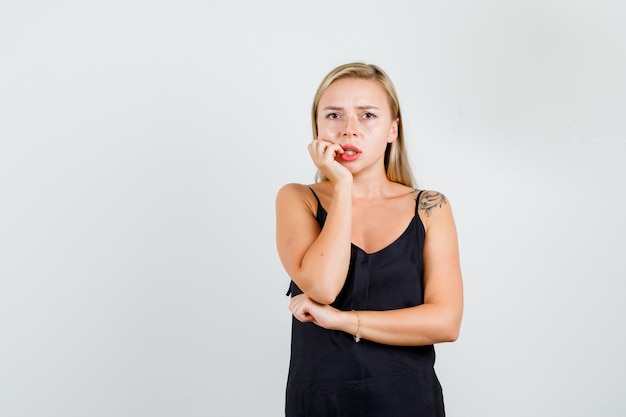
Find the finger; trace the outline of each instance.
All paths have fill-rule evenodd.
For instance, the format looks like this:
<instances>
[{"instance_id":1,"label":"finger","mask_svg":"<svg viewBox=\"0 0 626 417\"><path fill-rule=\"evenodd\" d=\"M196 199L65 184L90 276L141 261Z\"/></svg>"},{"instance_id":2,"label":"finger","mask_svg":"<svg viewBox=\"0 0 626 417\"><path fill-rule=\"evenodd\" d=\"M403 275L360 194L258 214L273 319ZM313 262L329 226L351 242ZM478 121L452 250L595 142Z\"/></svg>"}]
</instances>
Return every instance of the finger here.
<instances>
[{"instance_id":1,"label":"finger","mask_svg":"<svg viewBox=\"0 0 626 417\"><path fill-rule=\"evenodd\" d=\"M311 150L315 153L319 154L323 154L328 148L332 143L327 141L321 140L316 140L309 145Z\"/></svg>"},{"instance_id":2,"label":"finger","mask_svg":"<svg viewBox=\"0 0 626 417\"><path fill-rule=\"evenodd\" d=\"M292 298L291 299L289 304L289 308L291 312L295 314L296 313L300 310L302 305L304 301L304 299L303 295L299 295Z\"/></svg>"},{"instance_id":3,"label":"finger","mask_svg":"<svg viewBox=\"0 0 626 417\"><path fill-rule=\"evenodd\" d=\"M333 144L333 145L328 147L326 151L331 153L332 157L335 158L337 154L341 154L345 152L344 151L339 145Z\"/></svg>"},{"instance_id":4,"label":"finger","mask_svg":"<svg viewBox=\"0 0 626 417\"><path fill-rule=\"evenodd\" d=\"M339 150L343 151L340 146L328 140L320 138L316 139L318 140L313 140L309 145L309 147L322 153L326 152L327 150L332 149L335 151L339 151Z\"/></svg>"},{"instance_id":5,"label":"finger","mask_svg":"<svg viewBox=\"0 0 626 417\"><path fill-rule=\"evenodd\" d=\"M344 152L343 148L338 144L332 144L333 148L336 153L343 154Z\"/></svg>"},{"instance_id":6,"label":"finger","mask_svg":"<svg viewBox=\"0 0 626 417\"><path fill-rule=\"evenodd\" d=\"M296 308L292 313L295 318L299 321L304 323L313 321L314 317L310 314L308 312L306 308Z\"/></svg>"},{"instance_id":7,"label":"finger","mask_svg":"<svg viewBox=\"0 0 626 417\"><path fill-rule=\"evenodd\" d=\"M333 141L322 138L319 138L313 142L319 145L325 145L327 150L329 146L330 147L336 151L343 151L343 150L340 145L333 142Z\"/></svg>"},{"instance_id":8,"label":"finger","mask_svg":"<svg viewBox=\"0 0 626 417\"><path fill-rule=\"evenodd\" d=\"M291 299L289 305L289 309L292 313L296 311L298 307L299 303L298 304L298 299L294 297L294 298Z\"/></svg>"},{"instance_id":9,"label":"finger","mask_svg":"<svg viewBox=\"0 0 626 417\"><path fill-rule=\"evenodd\" d=\"M315 158L319 158L319 156L323 155L324 150L325 150L327 145L318 141L314 141L308 145L308 150L311 157L315 159Z\"/></svg>"},{"instance_id":10,"label":"finger","mask_svg":"<svg viewBox=\"0 0 626 417\"><path fill-rule=\"evenodd\" d=\"M323 159L334 159L338 153L340 154L344 152L340 145L325 141L319 140L309 149L312 157L316 158L317 157Z\"/></svg>"}]
</instances>

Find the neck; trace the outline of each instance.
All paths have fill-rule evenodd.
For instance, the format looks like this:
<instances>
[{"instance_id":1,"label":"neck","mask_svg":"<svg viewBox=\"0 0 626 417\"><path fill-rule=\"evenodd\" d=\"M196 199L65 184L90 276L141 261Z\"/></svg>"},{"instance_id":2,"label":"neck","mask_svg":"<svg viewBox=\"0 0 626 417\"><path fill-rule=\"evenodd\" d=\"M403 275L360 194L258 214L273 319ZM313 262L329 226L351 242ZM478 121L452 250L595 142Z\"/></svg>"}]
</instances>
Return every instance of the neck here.
<instances>
[{"instance_id":1,"label":"neck","mask_svg":"<svg viewBox=\"0 0 626 417\"><path fill-rule=\"evenodd\" d=\"M378 172L379 173L373 173L360 175L353 178L352 194L354 198L361 199L366 199L379 198L385 196L388 192L390 187L393 183L387 179L386 174Z\"/></svg>"}]
</instances>

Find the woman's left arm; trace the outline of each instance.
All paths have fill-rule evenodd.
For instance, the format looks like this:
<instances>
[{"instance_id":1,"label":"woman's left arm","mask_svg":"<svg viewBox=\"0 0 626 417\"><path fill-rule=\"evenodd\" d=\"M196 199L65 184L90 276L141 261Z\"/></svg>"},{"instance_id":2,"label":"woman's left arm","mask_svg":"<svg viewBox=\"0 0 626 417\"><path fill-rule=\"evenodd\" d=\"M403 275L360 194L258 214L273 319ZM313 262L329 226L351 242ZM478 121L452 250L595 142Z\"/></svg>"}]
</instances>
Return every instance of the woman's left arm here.
<instances>
[{"instance_id":1,"label":"woman's left arm","mask_svg":"<svg viewBox=\"0 0 626 417\"><path fill-rule=\"evenodd\" d=\"M413 346L455 341L459 336L463 307L463 287L460 266L456 228L449 203L441 193L427 192L420 202L420 214L426 229L426 234L423 253L424 269L424 304L414 307L384 311L341 311L329 306L319 304L311 300L304 294L293 298L289 308L297 319L304 322L313 322L324 328L343 331L354 335L358 333L361 338L383 344Z\"/></svg>"}]
</instances>

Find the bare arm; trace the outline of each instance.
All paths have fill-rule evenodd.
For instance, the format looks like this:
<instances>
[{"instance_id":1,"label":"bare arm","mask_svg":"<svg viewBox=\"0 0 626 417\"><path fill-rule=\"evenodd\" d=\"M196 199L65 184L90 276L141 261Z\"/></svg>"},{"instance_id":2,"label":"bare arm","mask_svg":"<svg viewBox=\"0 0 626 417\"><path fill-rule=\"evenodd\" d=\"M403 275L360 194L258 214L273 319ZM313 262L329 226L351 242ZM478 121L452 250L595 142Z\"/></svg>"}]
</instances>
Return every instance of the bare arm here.
<instances>
[{"instance_id":1,"label":"bare arm","mask_svg":"<svg viewBox=\"0 0 626 417\"><path fill-rule=\"evenodd\" d=\"M316 303L304 295L293 298L290 308L295 317L302 321L311 321L325 328L343 331L354 335L358 331L361 338L389 345L425 345L456 340L459 334L463 307L463 294L456 231L450 207L443 195L437 193L440 197L434 199L435 203L420 207L422 217L426 220L427 230L424 251L424 305L396 310L346 312ZM431 192L423 197L437 197Z\"/></svg>"},{"instance_id":2,"label":"bare arm","mask_svg":"<svg viewBox=\"0 0 626 417\"><path fill-rule=\"evenodd\" d=\"M279 256L288 274L301 290L312 299L322 304L331 304L340 292L345 282L349 266L351 245L352 205L352 177L349 171L334 160L335 153L344 151L337 145L333 145L328 142L315 140L308 148L316 165L325 170L327 177L331 179L334 191L324 227L321 231L315 219L315 213L311 203L312 193L306 186L291 184L284 186L279 192L276 199L276 239Z\"/></svg>"}]
</instances>

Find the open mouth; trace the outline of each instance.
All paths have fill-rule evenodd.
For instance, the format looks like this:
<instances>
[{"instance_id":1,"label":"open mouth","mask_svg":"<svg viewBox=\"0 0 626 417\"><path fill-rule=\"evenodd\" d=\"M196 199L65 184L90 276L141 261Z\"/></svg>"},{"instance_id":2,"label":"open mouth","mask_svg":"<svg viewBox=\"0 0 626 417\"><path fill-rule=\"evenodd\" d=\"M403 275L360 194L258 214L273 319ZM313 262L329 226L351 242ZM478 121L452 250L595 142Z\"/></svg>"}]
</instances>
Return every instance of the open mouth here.
<instances>
[{"instance_id":1,"label":"open mouth","mask_svg":"<svg viewBox=\"0 0 626 417\"><path fill-rule=\"evenodd\" d=\"M354 155L361 152L359 149L354 146L347 144L345 145L343 145L342 148L344 150L344 154L349 155Z\"/></svg>"}]
</instances>

